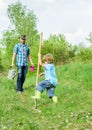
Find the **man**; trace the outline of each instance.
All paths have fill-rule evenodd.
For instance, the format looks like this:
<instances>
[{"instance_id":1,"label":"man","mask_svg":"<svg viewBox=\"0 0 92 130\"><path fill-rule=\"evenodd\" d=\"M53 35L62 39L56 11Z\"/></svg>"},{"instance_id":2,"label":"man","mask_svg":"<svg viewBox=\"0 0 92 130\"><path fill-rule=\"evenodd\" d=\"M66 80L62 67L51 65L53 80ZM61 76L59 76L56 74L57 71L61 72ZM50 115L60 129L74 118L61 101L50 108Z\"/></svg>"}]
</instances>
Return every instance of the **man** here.
<instances>
[{"instance_id":1,"label":"man","mask_svg":"<svg viewBox=\"0 0 92 130\"><path fill-rule=\"evenodd\" d=\"M24 92L23 91L23 86L26 76L26 75L28 68L28 59L33 67L34 65L31 58L30 54L30 50L27 44L25 43L26 39L26 35L21 35L20 38L20 43L16 44L14 47L14 49L12 59L12 64L11 65L13 68L15 59L16 57L16 64L18 68L18 72L17 83L17 89L18 93Z\"/></svg>"}]
</instances>

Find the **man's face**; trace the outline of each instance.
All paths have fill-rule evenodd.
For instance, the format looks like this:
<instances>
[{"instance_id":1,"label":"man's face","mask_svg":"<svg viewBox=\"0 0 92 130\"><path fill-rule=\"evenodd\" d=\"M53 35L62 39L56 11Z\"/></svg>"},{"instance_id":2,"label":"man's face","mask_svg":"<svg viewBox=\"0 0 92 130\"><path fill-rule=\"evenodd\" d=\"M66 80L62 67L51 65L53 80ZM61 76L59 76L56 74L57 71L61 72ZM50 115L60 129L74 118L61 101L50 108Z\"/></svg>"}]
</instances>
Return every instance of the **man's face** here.
<instances>
[{"instance_id":1,"label":"man's face","mask_svg":"<svg viewBox=\"0 0 92 130\"><path fill-rule=\"evenodd\" d=\"M25 44L26 39L24 39L20 38L20 42L23 44Z\"/></svg>"}]
</instances>

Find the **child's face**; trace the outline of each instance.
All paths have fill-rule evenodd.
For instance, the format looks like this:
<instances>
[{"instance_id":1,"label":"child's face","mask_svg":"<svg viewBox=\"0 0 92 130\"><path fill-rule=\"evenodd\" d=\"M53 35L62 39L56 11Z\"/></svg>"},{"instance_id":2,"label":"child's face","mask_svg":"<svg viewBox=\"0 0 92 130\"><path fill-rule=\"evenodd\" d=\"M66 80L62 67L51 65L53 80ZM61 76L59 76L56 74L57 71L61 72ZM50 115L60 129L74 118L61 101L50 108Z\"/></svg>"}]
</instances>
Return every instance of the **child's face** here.
<instances>
[{"instance_id":1,"label":"child's face","mask_svg":"<svg viewBox=\"0 0 92 130\"><path fill-rule=\"evenodd\" d=\"M47 61L46 59L45 64L50 64L52 62L48 60Z\"/></svg>"},{"instance_id":2,"label":"child's face","mask_svg":"<svg viewBox=\"0 0 92 130\"><path fill-rule=\"evenodd\" d=\"M44 63L51 64L53 61L53 56L50 54L48 54L44 56L43 59Z\"/></svg>"},{"instance_id":3,"label":"child's face","mask_svg":"<svg viewBox=\"0 0 92 130\"><path fill-rule=\"evenodd\" d=\"M46 61L43 62L46 64L48 64L48 62Z\"/></svg>"}]
</instances>

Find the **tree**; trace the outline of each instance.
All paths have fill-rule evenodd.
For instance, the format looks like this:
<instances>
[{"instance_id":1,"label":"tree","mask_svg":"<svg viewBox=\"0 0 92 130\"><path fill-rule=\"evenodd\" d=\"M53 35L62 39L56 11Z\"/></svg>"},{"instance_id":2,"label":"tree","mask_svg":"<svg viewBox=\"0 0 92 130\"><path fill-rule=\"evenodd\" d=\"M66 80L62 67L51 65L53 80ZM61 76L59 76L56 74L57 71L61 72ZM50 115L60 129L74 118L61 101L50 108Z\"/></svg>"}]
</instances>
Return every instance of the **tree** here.
<instances>
[{"instance_id":1,"label":"tree","mask_svg":"<svg viewBox=\"0 0 92 130\"><path fill-rule=\"evenodd\" d=\"M29 45L33 45L39 38L37 29L36 28L36 24L37 20L36 16L33 12L33 11L27 9L26 6L21 6L23 5L19 2L17 2L14 4L9 5L7 10L8 16L10 20L11 26L8 30L4 32L2 40L2 44L4 42L6 46L10 44L11 42L12 44L16 41L17 41L17 40L21 34L26 34L27 38L27 42ZM14 42L13 41L14 39Z\"/></svg>"},{"instance_id":2,"label":"tree","mask_svg":"<svg viewBox=\"0 0 92 130\"><path fill-rule=\"evenodd\" d=\"M0 52L0 69L2 65L1 60L1 49Z\"/></svg>"},{"instance_id":3,"label":"tree","mask_svg":"<svg viewBox=\"0 0 92 130\"><path fill-rule=\"evenodd\" d=\"M91 31L87 39L92 45L92 33Z\"/></svg>"},{"instance_id":4,"label":"tree","mask_svg":"<svg viewBox=\"0 0 92 130\"><path fill-rule=\"evenodd\" d=\"M65 36L61 34L57 35L50 35L50 36L47 41L46 39L44 42L44 44L42 48L42 53L43 55L47 53L52 53L55 59L55 63L58 64L65 63L69 60L68 59L72 57L74 55L72 53L74 52L72 51L73 49L71 51L71 46L66 40Z\"/></svg>"}]
</instances>

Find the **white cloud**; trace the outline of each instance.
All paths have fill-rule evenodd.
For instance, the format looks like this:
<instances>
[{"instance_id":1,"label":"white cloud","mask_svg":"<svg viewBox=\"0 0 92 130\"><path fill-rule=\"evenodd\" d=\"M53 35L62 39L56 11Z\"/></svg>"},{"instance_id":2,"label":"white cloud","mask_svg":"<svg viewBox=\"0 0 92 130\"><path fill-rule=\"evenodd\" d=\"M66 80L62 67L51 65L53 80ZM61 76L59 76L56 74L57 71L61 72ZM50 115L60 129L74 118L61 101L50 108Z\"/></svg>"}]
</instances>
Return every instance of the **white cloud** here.
<instances>
[{"instance_id":1,"label":"white cloud","mask_svg":"<svg viewBox=\"0 0 92 130\"><path fill-rule=\"evenodd\" d=\"M0 10L2 10L5 6L5 2L2 0L0 0Z\"/></svg>"},{"instance_id":2,"label":"white cloud","mask_svg":"<svg viewBox=\"0 0 92 130\"><path fill-rule=\"evenodd\" d=\"M55 0L40 0L40 2L47 3L53 3L57 1Z\"/></svg>"},{"instance_id":3,"label":"white cloud","mask_svg":"<svg viewBox=\"0 0 92 130\"><path fill-rule=\"evenodd\" d=\"M79 41L82 42L83 38L86 38L88 33L82 31L82 29L77 30L75 33L65 33L65 34L67 38L70 42L72 41L78 43ZM84 37L81 37L82 36Z\"/></svg>"},{"instance_id":4,"label":"white cloud","mask_svg":"<svg viewBox=\"0 0 92 130\"><path fill-rule=\"evenodd\" d=\"M66 38L71 42L76 43L81 42L83 41L84 43L87 36L88 36L90 32L92 32L91 26L92 24L92 0L20 0L22 4L27 6L27 8L34 11L34 12L37 16L39 20L38 19L37 27L40 33L42 31L44 35L44 38L46 38L51 34L56 34L60 33L65 34ZM4 0L0 0L0 26L1 30L5 29L9 24L9 20L7 16L7 8L9 4L17 2L17 0L7 0L9 1ZM1 14L1 9L3 10ZM2 4L2 8L1 6Z\"/></svg>"},{"instance_id":5,"label":"white cloud","mask_svg":"<svg viewBox=\"0 0 92 130\"><path fill-rule=\"evenodd\" d=\"M65 35L67 39L67 41L73 44L73 45L82 43L83 44L87 47L88 46L91 44L87 41L86 37L87 39L88 35L88 32L83 32L81 28L74 33L65 33Z\"/></svg>"}]
</instances>

